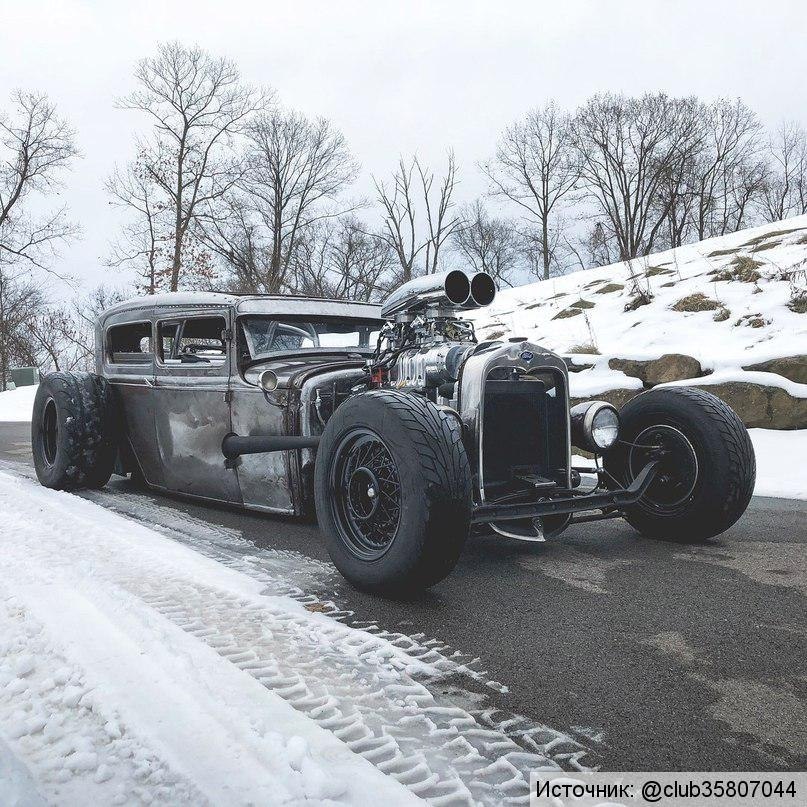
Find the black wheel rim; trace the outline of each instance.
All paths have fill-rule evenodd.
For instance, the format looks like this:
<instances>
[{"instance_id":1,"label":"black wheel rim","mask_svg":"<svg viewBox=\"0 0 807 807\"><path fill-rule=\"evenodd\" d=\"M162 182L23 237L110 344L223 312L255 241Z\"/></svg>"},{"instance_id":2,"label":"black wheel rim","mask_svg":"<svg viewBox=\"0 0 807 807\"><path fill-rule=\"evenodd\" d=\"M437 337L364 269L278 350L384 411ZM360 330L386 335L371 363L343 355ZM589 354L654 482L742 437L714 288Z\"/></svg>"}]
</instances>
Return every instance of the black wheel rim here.
<instances>
[{"instance_id":1,"label":"black wheel rim","mask_svg":"<svg viewBox=\"0 0 807 807\"><path fill-rule=\"evenodd\" d=\"M48 399L43 410L42 421L42 436L43 452L45 460L48 465L54 465L57 453L59 429L58 422L58 415L54 399Z\"/></svg>"},{"instance_id":2,"label":"black wheel rim","mask_svg":"<svg viewBox=\"0 0 807 807\"><path fill-rule=\"evenodd\" d=\"M653 459L660 459L660 464L655 478L640 501L654 510L667 513L674 512L691 498L697 484L699 469L697 456L694 446L682 431L670 425L659 424L646 428L637 435L631 448L628 466L631 479L635 479L643 467Z\"/></svg>"},{"instance_id":3,"label":"black wheel rim","mask_svg":"<svg viewBox=\"0 0 807 807\"><path fill-rule=\"evenodd\" d=\"M382 439L372 430L359 428L350 431L342 439L334 452L330 470L331 499L334 517L340 538L351 553L363 560L374 560L387 552L397 534L401 511L401 487L397 467L390 451Z\"/></svg>"}]
</instances>

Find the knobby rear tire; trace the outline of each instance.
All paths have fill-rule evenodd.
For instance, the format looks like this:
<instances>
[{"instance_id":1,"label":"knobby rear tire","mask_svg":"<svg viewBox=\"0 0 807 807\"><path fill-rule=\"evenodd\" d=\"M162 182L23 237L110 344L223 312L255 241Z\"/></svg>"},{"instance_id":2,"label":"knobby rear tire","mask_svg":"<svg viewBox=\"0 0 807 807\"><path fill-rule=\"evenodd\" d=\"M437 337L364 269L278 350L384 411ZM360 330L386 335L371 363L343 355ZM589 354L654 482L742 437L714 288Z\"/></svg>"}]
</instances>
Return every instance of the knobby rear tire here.
<instances>
[{"instance_id":1,"label":"knobby rear tire","mask_svg":"<svg viewBox=\"0 0 807 807\"><path fill-rule=\"evenodd\" d=\"M112 475L116 456L116 410L111 388L106 379L92 373L55 372L43 377L35 397L31 428L32 450L37 478L44 487L65 490L103 487Z\"/></svg>"}]
</instances>

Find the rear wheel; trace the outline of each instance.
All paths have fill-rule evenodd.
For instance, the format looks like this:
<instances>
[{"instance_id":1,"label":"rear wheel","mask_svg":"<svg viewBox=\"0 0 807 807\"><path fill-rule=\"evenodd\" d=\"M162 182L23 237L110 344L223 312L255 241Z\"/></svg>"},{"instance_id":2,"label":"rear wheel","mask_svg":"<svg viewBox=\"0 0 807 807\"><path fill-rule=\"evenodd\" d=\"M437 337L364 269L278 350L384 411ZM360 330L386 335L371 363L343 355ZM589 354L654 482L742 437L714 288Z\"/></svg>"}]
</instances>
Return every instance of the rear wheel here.
<instances>
[{"instance_id":1,"label":"rear wheel","mask_svg":"<svg viewBox=\"0 0 807 807\"><path fill-rule=\"evenodd\" d=\"M755 456L748 432L734 411L719 398L701 389L681 387L656 388L629 401L620 412L621 425L620 440L616 447L605 455L605 470L621 485L628 486L648 462L661 456L657 474L647 491L637 503L625 509L624 516L629 523L645 535L684 542L699 541L724 532L743 515L753 492L755 477Z\"/></svg>"},{"instance_id":2,"label":"rear wheel","mask_svg":"<svg viewBox=\"0 0 807 807\"><path fill-rule=\"evenodd\" d=\"M390 390L381 390L354 396L341 405L329 421L318 450L315 472L315 494L317 514L332 560L341 573L357 588L389 593L400 593L426 588L443 579L455 566L468 534L471 510L471 473L457 421L421 397Z\"/></svg>"},{"instance_id":3,"label":"rear wheel","mask_svg":"<svg viewBox=\"0 0 807 807\"><path fill-rule=\"evenodd\" d=\"M42 379L35 397L31 428L34 465L40 483L47 487L66 490L87 487L102 487L109 479L113 471L115 459L115 414L111 391L106 380L93 373L50 373Z\"/></svg>"}]
</instances>

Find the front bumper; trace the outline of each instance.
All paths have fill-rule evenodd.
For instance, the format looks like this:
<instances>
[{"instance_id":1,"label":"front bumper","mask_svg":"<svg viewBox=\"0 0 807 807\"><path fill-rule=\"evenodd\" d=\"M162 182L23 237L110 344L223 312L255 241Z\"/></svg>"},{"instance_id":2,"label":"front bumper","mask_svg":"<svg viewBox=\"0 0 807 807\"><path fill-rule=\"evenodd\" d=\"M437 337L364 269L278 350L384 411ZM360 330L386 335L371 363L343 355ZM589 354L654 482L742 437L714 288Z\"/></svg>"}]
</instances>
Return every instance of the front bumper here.
<instances>
[{"instance_id":1,"label":"front bumper","mask_svg":"<svg viewBox=\"0 0 807 807\"><path fill-rule=\"evenodd\" d=\"M636 503L644 494L656 476L661 460L655 459L645 465L630 485L626 488L588 494L576 494L570 491L565 491L552 498L547 497L534 502L510 504L485 503L475 506L472 515L472 523L487 523L536 518L552 515L562 515L596 510L619 509Z\"/></svg>"}]
</instances>

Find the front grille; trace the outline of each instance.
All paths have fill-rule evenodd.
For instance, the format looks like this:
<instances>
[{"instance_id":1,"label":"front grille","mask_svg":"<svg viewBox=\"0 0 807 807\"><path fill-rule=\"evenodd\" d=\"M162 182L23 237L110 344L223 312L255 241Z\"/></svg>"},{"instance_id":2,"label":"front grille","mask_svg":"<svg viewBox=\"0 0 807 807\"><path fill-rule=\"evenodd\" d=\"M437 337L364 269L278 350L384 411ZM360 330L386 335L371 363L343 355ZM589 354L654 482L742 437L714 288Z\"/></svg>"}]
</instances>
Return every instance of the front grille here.
<instances>
[{"instance_id":1,"label":"front grille","mask_svg":"<svg viewBox=\"0 0 807 807\"><path fill-rule=\"evenodd\" d=\"M553 369L526 376L513 376L507 379L488 379L485 384L483 401L482 438L482 466L485 495L489 499L524 486L523 477L543 478L565 486L568 462L567 445L567 411L565 381L562 373Z\"/></svg>"}]
</instances>

